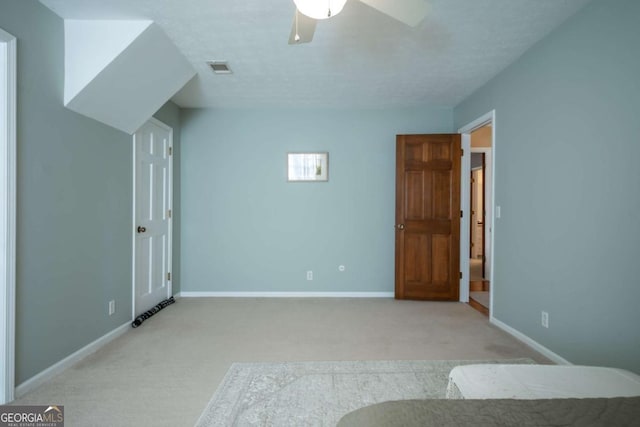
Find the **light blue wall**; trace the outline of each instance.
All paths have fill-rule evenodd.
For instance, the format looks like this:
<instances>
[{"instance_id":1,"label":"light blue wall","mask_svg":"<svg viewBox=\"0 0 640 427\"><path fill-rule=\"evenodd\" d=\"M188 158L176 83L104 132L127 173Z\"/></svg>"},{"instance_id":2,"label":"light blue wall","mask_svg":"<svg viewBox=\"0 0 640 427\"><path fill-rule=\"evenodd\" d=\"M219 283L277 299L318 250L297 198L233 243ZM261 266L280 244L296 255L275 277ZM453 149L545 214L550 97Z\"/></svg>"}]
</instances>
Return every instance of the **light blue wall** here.
<instances>
[{"instance_id":1,"label":"light blue wall","mask_svg":"<svg viewBox=\"0 0 640 427\"><path fill-rule=\"evenodd\" d=\"M640 372L640 275L638 269L638 255L640 248L640 76L640 3L636 0L599 0L589 5L475 94L455 109L456 127L462 126L492 109L496 109L496 203L502 207L502 218L495 221L494 316L574 363L615 366ZM540 325L541 309L550 312L550 328L544 330Z\"/></svg>"},{"instance_id":2,"label":"light blue wall","mask_svg":"<svg viewBox=\"0 0 640 427\"><path fill-rule=\"evenodd\" d=\"M154 114L154 117L173 129L173 205L172 216L173 220L172 225L172 292L177 295L180 291L180 279L181 275L180 271L181 249L181 193L180 189L181 153L181 133L180 108L169 100L160 110Z\"/></svg>"},{"instance_id":3,"label":"light blue wall","mask_svg":"<svg viewBox=\"0 0 640 427\"><path fill-rule=\"evenodd\" d=\"M16 385L21 383L129 320L131 316L132 150L130 136L63 108L64 37L62 20L36 1L2 0L0 4L0 27L16 36L18 44L17 187L17 256ZM116 299L117 313L110 318L107 313L108 302Z\"/></svg>"},{"instance_id":4,"label":"light blue wall","mask_svg":"<svg viewBox=\"0 0 640 427\"><path fill-rule=\"evenodd\" d=\"M182 110L182 291L253 291L392 292L394 285L395 134L451 132L452 128L452 109L426 109L372 111L238 110ZM286 179L286 154L293 151L329 151L329 183L288 183ZM314 271L314 281L306 281L306 270ZM340 273L337 267L346 265L346 271Z\"/></svg>"}]
</instances>

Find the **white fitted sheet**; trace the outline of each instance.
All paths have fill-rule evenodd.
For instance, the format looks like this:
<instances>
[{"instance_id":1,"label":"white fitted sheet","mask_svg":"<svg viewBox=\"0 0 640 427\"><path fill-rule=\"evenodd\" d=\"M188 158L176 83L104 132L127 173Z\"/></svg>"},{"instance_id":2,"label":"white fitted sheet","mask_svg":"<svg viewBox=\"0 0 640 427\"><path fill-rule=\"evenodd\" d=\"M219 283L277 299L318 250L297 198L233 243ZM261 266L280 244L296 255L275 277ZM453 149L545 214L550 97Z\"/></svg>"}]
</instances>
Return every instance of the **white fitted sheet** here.
<instances>
[{"instance_id":1,"label":"white fitted sheet","mask_svg":"<svg viewBox=\"0 0 640 427\"><path fill-rule=\"evenodd\" d=\"M526 399L624 397L640 396L640 376L625 370L602 367L581 366L525 365L482 364L458 366L450 371L447 398L482 399Z\"/></svg>"}]
</instances>

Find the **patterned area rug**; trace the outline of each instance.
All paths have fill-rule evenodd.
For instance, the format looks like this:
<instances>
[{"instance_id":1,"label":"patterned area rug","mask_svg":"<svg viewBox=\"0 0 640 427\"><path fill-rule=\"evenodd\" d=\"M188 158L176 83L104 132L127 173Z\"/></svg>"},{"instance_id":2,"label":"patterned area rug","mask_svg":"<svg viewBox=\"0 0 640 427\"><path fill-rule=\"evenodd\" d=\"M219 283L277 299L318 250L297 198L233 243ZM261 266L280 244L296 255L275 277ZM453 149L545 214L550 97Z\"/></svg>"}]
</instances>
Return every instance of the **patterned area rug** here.
<instances>
[{"instance_id":1,"label":"patterned area rug","mask_svg":"<svg viewBox=\"0 0 640 427\"><path fill-rule=\"evenodd\" d=\"M436 361L362 361L340 362L233 363L196 425L200 427L227 426L335 426L342 416L358 408L385 401L407 399L445 398L448 380L448 374L454 366L481 363L536 363L529 359L462 361L458 360Z\"/></svg>"}]
</instances>

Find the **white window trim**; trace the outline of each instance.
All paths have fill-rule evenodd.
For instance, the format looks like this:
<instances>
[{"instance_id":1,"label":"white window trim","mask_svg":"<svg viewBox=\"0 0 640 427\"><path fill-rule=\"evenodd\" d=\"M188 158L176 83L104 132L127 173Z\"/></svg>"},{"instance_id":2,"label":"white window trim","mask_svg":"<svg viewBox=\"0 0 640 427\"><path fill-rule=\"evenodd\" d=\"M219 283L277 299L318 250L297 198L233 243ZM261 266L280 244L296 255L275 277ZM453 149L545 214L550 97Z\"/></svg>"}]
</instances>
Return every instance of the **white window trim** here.
<instances>
[{"instance_id":1,"label":"white window trim","mask_svg":"<svg viewBox=\"0 0 640 427\"><path fill-rule=\"evenodd\" d=\"M15 379L15 290L16 244L16 139L17 59L17 43L15 37L0 29L0 51L2 68L0 82L0 100L2 104L0 122L0 178L0 271L5 271L0 276L0 311L4 314L0 315L0 355L2 359L0 363L0 404L7 403L14 399Z\"/></svg>"}]
</instances>

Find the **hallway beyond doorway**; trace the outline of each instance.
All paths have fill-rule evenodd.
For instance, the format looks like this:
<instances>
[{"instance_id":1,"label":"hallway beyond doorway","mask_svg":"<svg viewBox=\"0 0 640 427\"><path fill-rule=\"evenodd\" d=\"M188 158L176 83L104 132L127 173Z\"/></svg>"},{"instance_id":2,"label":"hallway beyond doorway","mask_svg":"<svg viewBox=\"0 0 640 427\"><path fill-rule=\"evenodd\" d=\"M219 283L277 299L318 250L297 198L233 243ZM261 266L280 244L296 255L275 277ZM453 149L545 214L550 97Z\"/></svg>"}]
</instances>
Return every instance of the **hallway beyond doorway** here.
<instances>
[{"instance_id":1,"label":"hallway beyond doorway","mask_svg":"<svg viewBox=\"0 0 640 427\"><path fill-rule=\"evenodd\" d=\"M469 305L486 315L489 315L490 299L489 288L490 290L490 284L488 280L484 280L482 273L482 260L471 258L470 261L470 294Z\"/></svg>"}]
</instances>

